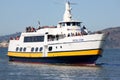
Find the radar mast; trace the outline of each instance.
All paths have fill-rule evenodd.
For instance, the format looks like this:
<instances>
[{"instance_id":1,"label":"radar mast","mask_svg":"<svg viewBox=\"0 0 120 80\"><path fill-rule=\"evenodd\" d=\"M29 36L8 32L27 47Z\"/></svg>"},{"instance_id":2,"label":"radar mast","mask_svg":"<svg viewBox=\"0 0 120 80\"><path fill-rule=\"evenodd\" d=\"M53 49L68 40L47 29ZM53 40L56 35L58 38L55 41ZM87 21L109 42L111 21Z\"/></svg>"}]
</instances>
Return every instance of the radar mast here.
<instances>
[{"instance_id":1,"label":"radar mast","mask_svg":"<svg viewBox=\"0 0 120 80\"><path fill-rule=\"evenodd\" d=\"M68 0L66 3L64 16L63 17L63 21L66 22L72 21L72 16L71 12L72 8L70 6L70 2Z\"/></svg>"}]
</instances>

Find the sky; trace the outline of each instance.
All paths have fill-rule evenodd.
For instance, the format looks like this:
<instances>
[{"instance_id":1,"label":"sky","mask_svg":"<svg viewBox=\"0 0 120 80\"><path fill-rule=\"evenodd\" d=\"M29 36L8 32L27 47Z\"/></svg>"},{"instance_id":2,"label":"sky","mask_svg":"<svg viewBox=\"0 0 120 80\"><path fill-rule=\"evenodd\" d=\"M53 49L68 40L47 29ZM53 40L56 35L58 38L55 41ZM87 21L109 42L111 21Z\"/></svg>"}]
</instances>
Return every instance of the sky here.
<instances>
[{"instance_id":1,"label":"sky","mask_svg":"<svg viewBox=\"0 0 120 80\"><path fill-rule=\"evenodd\" d=\"M0 35L6 35L18 32L24 32L26 27L30 26L34 26L36 29L38 26L38 21L40 21L41 26L56 26L58 22L63 20L63 16L65 7L65 3L67 0L0 0ZM120 0L69 0L71 3L75 3L72 5L71 4L72 10L73 19L81 21L88 29L89 30L93 31L105 29L107 28L120 26Z\"/></svg>"}]
</instances>

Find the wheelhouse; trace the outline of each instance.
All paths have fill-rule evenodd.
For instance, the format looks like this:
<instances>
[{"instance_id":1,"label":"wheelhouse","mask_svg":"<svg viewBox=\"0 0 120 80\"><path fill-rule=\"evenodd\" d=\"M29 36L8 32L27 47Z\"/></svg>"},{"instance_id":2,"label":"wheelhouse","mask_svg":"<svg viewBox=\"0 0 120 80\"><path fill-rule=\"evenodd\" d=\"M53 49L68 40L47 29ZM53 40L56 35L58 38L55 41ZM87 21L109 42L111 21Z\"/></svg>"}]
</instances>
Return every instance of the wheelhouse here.
<instances>
[{"instance_id":1,"label":"wheelhouse","mask_svg":"<svg viewBox=\"0 0 120 80\"><path fill-rule=\"evenodd\" d=\"M60 21L59 26L64 26L62 27L67 26L76 26L81 27L81 23L83 22L76 22L72 21L74 22L61 22Z\"/></svg>"}]
</instances>

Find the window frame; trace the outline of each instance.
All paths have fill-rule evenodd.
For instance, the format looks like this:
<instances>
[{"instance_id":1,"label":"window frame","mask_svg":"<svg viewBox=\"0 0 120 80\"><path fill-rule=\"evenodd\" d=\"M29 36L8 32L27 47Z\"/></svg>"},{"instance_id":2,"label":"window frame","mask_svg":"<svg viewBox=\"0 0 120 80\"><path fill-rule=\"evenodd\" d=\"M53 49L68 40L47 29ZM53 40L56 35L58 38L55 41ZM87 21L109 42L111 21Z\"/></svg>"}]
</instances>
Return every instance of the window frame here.
<instances>
[{"instance_id":1,"label":"window frame","mask_svg":"<svg viewBox=\"0 0 120 80\"><path fill-rule=\"evenodd\" d=\"M24 40L25 43L30 42L44 42L44 36L26 36L25 35Z\"/></svg>"}]
</instances>

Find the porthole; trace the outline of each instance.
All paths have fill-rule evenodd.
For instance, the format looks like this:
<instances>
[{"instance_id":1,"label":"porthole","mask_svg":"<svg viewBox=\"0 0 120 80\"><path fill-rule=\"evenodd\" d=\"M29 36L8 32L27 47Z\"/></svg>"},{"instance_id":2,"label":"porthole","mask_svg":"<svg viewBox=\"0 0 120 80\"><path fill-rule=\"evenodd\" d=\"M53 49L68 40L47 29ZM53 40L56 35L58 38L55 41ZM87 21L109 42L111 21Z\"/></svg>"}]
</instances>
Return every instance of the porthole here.
<instances>
[{"instance_id":1,"label":"porthole","mask_svg":"<svg viewBox=\"0 0 120 80\"><path fill-rule=\"evenodd\" d=\"M20 51L22 51L22 49L24 48L20 47Z\"/></svg>"},{"instance_id":2,"label":"porthole","mask_svg":"<svg viewBox=\"0 0 120 80\"><path fill-rule=\"evenodd\" d=\"M18 49L20 48L16 47L16 51L20 50Z\"/></svg>"},{"instance_id":3,"label":"porthole","mask_svg":"<svg viewBox=\"0 0 120 80\"><path fill-rule=\"evenodd\" d=\"M62 48L62 46L59 47Z\"/></svg>"},{"instance_id":4,"label":"porthole","mask_svg":"<svg viewBox=\"0 0 120 80\"><path fill-rule=\"evenodd\" d=\"M68 37L70 37L70 34L68 34Z\"/></svg>"},{"instance_id":5,"label":"porthole","mask_svg":"<svg viewBox=\"0 0 120 80\"><path fill-rule=\"evenodd\" d=\"M38 51L38 47L36 47L35 51L37 52Z\"/></svg>"},{"instance_id":6,"label":"porthole","mask_svg":"<svg viewBox=\"0 0 120 80\"><path fill-rule=\"evenodd\" d=\"M23 49L24 53L26 51L26 47L24 47Z\"/></svg>"},{"instance_id":7,"label":"porthole","mask_svg":"<svg viewBox=\"0 0 120 80\"><path fill-rule=\"evenodd\" d=\"M52 47L49 47L49 51L52 51Z\"/></svg>"},{"instance_id":8,"label":"porthole","mask_svg":"<svg viewBox=\"0 0 120 80\"><path fill-rule=\"evenodd\" d=\"M32 47L31 50L32 53L34 51L34 47Z\"/></svg>"},{"instance_id":9,"label":"porthole","mask_svg":"<svg viewBox=\"0 0 120 80\"><path fill-rule=\"evenodd\" d=\"M42 51L43 49L44 48L40 47L39 51Z\"/></svg>"}]
</instances>

